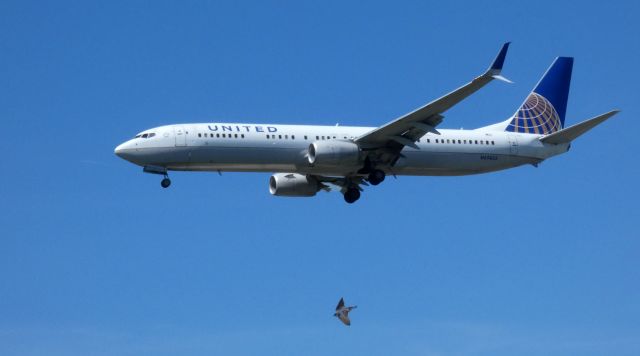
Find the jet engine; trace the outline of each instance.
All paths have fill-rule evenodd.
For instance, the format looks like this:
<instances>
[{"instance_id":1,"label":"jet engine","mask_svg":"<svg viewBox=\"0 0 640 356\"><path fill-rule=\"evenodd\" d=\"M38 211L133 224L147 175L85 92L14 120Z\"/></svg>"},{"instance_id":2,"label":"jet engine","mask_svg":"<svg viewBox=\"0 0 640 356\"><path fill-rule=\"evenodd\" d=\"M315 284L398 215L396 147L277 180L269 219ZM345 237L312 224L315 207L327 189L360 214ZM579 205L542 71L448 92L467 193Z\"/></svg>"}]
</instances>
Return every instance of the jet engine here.
<instances>
[{"instance_id":1,"label":"jet engine","mask_svg":"<svg viewBox=\"0 0 640 356\"><path fill-rule=\"evenodd\" d=\"M308 161L311 165L327 167L342 166L357 166L360 162L360 149L358 145L352 142L336 140L331 140L327 141L316 141L309 145L308 152Z\"/></svg>"},{"instance_id":2,"label":"jet engine","mask_svg":"<svg viewBox=\"0 0 640 356\"><path fill-rule=\"evenodd\" d=\"M271 176L269 182L269 189L271 194L277 196L302 197L308 197L315 196L317 192L321 189L321 185L315 178L310 176L292 173L278 173Z\"/></svg>"}]
</instances>

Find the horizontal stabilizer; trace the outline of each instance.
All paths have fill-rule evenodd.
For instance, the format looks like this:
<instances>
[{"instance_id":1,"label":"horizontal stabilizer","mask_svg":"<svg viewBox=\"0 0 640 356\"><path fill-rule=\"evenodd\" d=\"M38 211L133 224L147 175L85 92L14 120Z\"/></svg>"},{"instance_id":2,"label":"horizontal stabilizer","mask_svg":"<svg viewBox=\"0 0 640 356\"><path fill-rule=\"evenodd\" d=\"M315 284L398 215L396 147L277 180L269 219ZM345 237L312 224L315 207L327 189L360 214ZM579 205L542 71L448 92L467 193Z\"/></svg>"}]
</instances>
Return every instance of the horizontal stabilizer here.
<instances>
[{"instance_id":1,"label":"horizontal stabilizer","mask_svg":"<svg viewBox=\"0 0 640 356\"><path fill-rule=\"evenodd\" d=\"M569 143L591 129L619 112L619 110L614 110L609 112L564 129L540 138L543 143L558 144Z\"/></svg>"}]
</instances>

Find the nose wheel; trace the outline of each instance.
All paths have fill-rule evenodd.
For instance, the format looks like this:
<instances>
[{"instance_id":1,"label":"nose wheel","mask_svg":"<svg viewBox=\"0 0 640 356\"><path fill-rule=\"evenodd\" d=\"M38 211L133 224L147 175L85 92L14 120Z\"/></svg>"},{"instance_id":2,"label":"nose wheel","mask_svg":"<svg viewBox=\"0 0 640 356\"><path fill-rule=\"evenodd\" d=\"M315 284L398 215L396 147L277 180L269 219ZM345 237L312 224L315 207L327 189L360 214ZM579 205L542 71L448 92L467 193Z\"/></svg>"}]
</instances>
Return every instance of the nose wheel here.
<instances>
[{"instance_id":1,"label":"nose wheel","mask_svg":"<svg viewBox=\"0 0 640 356\"><path fill-rule=\"evenodd\" d=\"M166 178L162 179L161 184L162 188L168 188L171 184L171 180L167 177L169 176L165 176L165 177Z\"/></svg>"}]
</instances>

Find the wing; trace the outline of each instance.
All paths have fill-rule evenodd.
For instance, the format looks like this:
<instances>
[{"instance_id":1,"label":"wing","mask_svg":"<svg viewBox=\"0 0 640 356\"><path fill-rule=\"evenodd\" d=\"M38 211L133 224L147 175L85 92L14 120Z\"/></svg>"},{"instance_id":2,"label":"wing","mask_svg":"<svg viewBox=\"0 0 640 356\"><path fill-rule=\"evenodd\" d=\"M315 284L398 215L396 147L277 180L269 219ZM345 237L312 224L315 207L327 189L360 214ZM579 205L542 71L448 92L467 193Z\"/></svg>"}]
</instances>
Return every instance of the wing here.
<instances>
[{"instance_id":1,"label":"wing","mask_svg":"<svg viewBox=\"0 0 640 356\"><path fill-rule=\"evenodd\" d=\"M344 314L340 313L339 318L345 325L349 326L350 324L350 320L347 314Z\"/></svg>"},{"instance_id":2,"label":"wing","mask_svg":"<svg viewBox=\"0 0 640 356\"><path fill-rule=\"evenodd\" d=\"M336 311L337 311L344 307L344 302L343 298L341 298L337 306L336 307Z\"/></svg>"},{"instance_id":3,"label":"wing","mask_svg":"<svg viewBox=\"0 0 640 356\"><path fill-rule=\"evenodd\" d=\"M321 183L329 183L338 187L339 187L341 192L344 192L348 187L353 186L357 187L360 191L364 190L359 186L363 185L368 186L367 182L365 182L363 177L358 176L338 177L331 177L327 176L313 175L316 180ZM326 191L331 191L331 188L326 185L327 184L322 184L321 190L322 189Z\"/></svg>"},{"instance_id":4,"label":"wing","mask_svg":"<svg viewBox=\"0 0 640 356\"><path fill-rule=\"evenodd\" d=\"M438 133L435 127L443 121L442 113L472 94L494 79L510 82L500 75L509 45L508 41L502 47L492 64L486 72L465 85L426 105L397 119L371 131L357 138L356 142L364 149L386 148L397 155L405 145L417 149L416 141L429 132Z\"/></svg>"}]
</instances>

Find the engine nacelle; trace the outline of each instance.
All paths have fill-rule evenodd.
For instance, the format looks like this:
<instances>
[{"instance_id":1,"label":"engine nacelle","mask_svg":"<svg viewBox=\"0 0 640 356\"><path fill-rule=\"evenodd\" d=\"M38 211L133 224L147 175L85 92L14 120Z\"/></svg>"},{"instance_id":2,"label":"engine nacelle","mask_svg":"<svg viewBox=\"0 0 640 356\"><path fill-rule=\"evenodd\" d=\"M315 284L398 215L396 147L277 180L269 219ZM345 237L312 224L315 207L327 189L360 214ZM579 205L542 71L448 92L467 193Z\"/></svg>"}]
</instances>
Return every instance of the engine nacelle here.
<instances>
[{"instance_id":1,"label":"engine nacelle","mask_svg":"<svg viewBox=\"0 0 640 356\"><path fill-rule=\"evenodd\" d=\"M269 189L271 194L278 196L301 197L308 197L315 196L317 192L321 189L321 185L315 178L310 176L292 173L279 173L271 176L269 182Z\"/></svg>"},{"instance_id":2,"label":"engine nacelle","mask_svg":"<svg viewBox=\"0 0 640 356\"><path fill-rule=\"evenodd\" d=\"M346 166L357 166L360 162L360 153L361 151L358 145L352 142L336 140L330 140L328 141L318 141L311 143L308 149L308 161L311 165L327 167Z\"/></svg>"}]
</instances>

